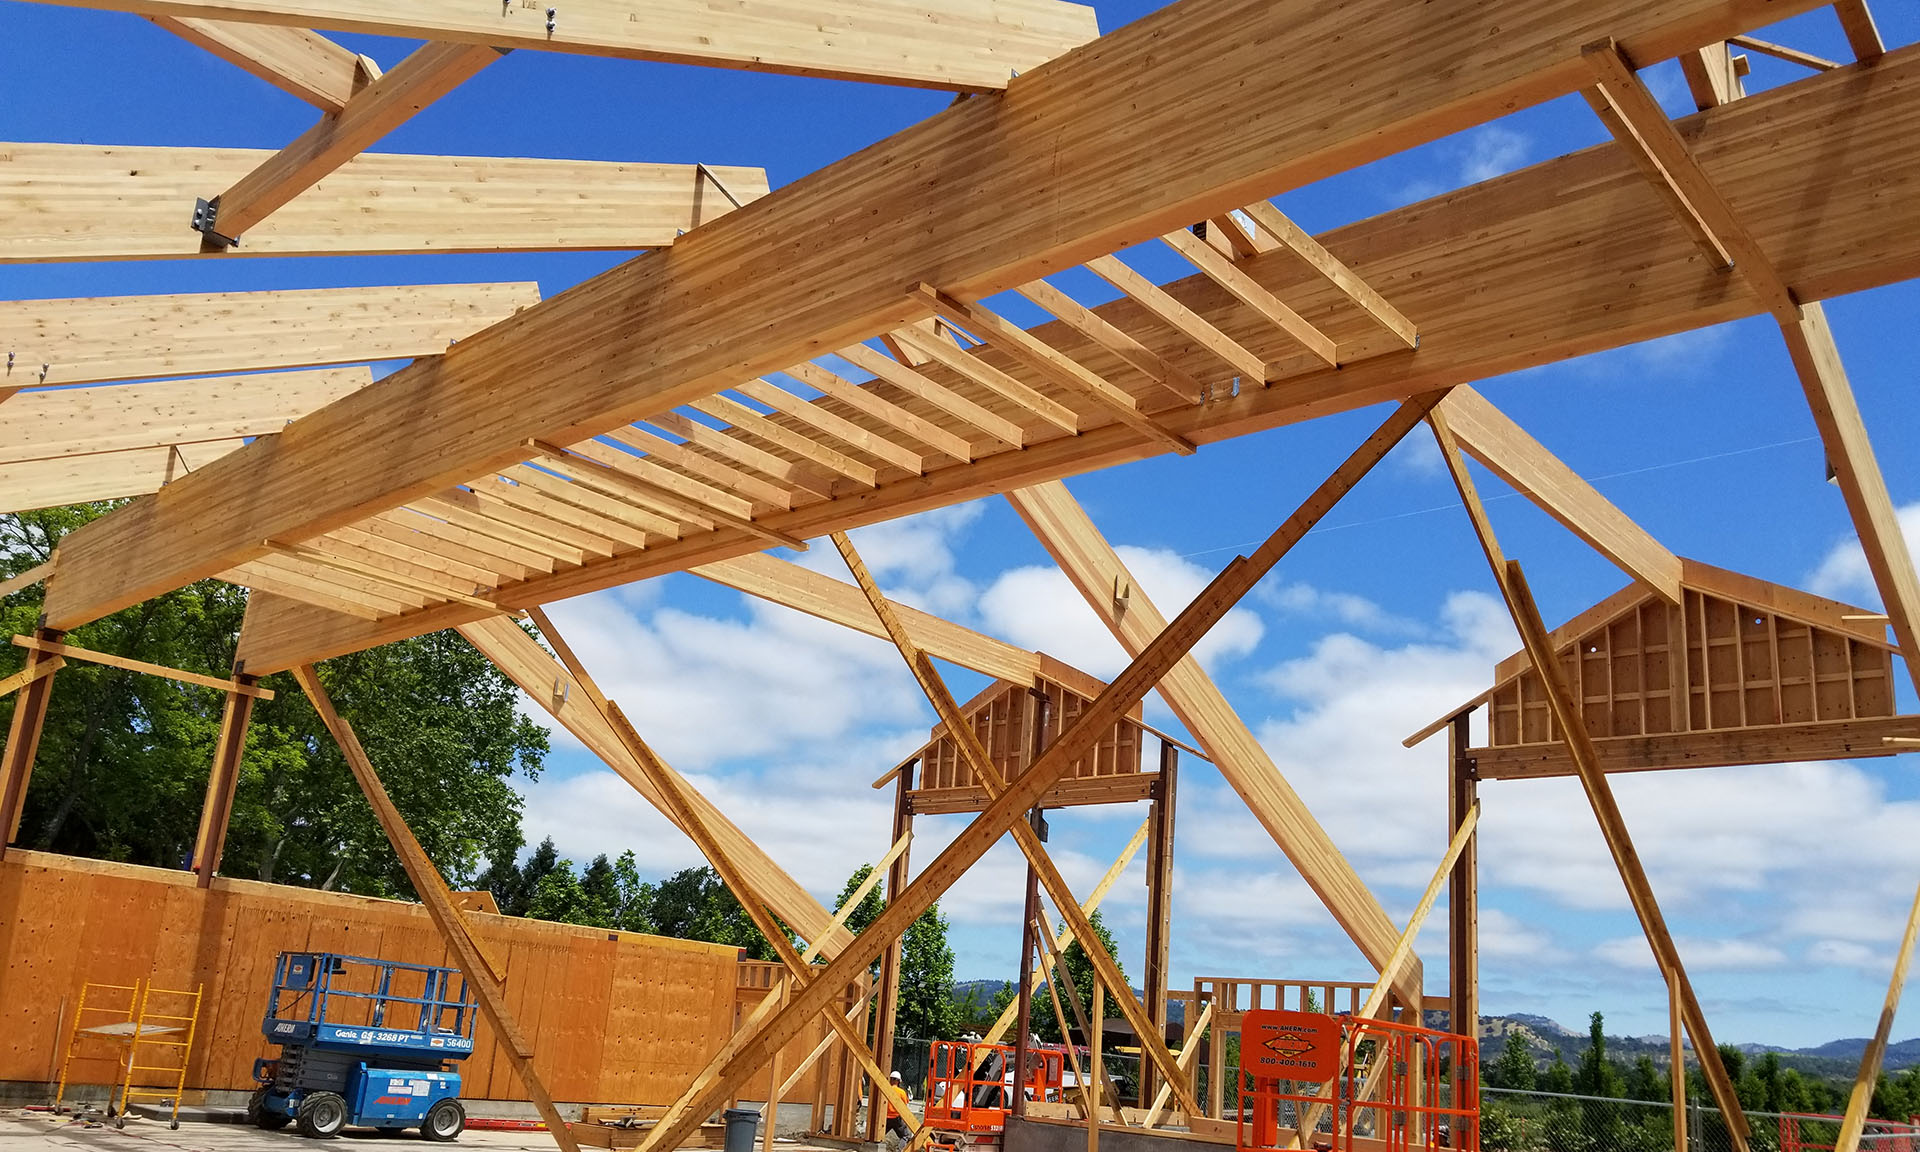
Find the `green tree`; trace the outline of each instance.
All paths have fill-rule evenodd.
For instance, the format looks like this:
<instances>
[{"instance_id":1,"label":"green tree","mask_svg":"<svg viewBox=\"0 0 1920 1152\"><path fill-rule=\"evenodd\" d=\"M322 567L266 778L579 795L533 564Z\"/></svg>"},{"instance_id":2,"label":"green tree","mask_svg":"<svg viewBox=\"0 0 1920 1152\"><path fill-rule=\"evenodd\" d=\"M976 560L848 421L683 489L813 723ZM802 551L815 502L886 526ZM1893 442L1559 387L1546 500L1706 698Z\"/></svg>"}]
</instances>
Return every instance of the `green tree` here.
<instances>
[{"instance_id":1,"label":"green tree","mask_svg":"<svg viewBox=\"0 0 1920 1152\"><path fill-rule=\"evenodd\" d=\"M935 904L909 925L903 935L900 985L896 1030L906 1035L931 1040L955 1040L962 1032L961 1015L952 997L954 954L947 940L949 923Z\"/></svg>"},{"instance_id":2,"label":"green tree","mask_svg":"<svg viewBox=\"0 0 1920 1152\"><path fill-rule=\"evenodd\" d=\"M736 946L744 950L749 958L767 961L778 960L777 954L712 867L687 868L662 881L653 892L648 912L658 934Z\"/></svg>"},{"instance_id":3,"label":"green tree","mask_svg":"<svg viewBox=\"0 0 1920 1152\"><path fill-rule=\"evenodd\" d=\"M1624 1094L1627 1099L1651 1102L1661 1102L1669 1099L1665 1079L1648 1054L1642 1053L1636 1058L1625 1079Z\"/></svg>"},{"instance_id":4,"label":"green tree","mask_svg":"<svg viewBox=\"0 0 1920 1152\"><path fill-rule=\"evenodd\" d=\"M1546 1071L1543 1087L1545 1091L1563 1094L1573 1093L1575 1087L1573 1072L1556 1049Z\"/></svg>"},{"instance_id":5,"label":"green tree","mask_svg":"<svg viewBox=\"0 0 1920 1152\"><path fill-rule=\"evenodd\" d=\"M481 865L519 847L520 798L508 782L516 770L535 778L547 747L545 731L518 713L516 688L456 633L421 636L326 662L319 674L341 713L351 721L393 800L438 868L456 887L468 884ZM225 700L220 691L74 660L58 673L21 824L22 844L58 852L169 867L182 867L189 857ZM228 875L386 896L408 896L411 887L329 733L290 675L264 679L277 697L255 703L221 870ZM207 675L228 676L246 603L241 589L208 579L73 630L70 643ZM0 575L15 574L46 560L63 535L112 509L107 503L0 516ZM29 633L37 624L43 588L36 584L8 595L0 609L0 625L10 633ZM10 646L0 654L0 677L22 666L24 651ZM0 724L10 719L15 697L0 700Z\"/></svg>"},{"instance_id":6,"label":"green tree","mask_svg":"<svg viewBox=\"0 0 1920 1152\"><path fill-rule=\"evenodd\" d=\"M1487 1078L1492 1087L1528 1091L1535 1089L1537 1070L1531 1046L1518 1030L1514 1029L1507 1033L1501 1054L1487 1070Z\"/></svg>"},{"instance_id":7,"label":"green tree","mask_svg":"<svg viewBox=\"0 0 1920 1152\"><path fill-rule=\"evenodd\" d=\"M580 880L574 873L572 862L561 858L556 866L540 877L535 886L526 915L530 918L561 922L589 924L594 911Z\"/></svg>"},{"instance_id":8,"label":"green tree","mask_svg":"<svg viewBox=\"0 0 1920 1152\"><path fill-rule=\"evenodd\" d=\"M1093 988L1095 976L1092 962L1076 939L1061 952L1061 962L1069 979L1057 983L1069 1027L1077 1028L1071 1005L1067 1003L1066 984L1071 983L1078 998L1082 1015L1091 1021ZM1035 1022L1035 1032L1044 1042L1059 1043L1064 1039L1059 1032L1059 1025L1051 1009L1051 1000L1036 998L1036 1008L1032 1015ZM1096 937L1119 966L1118 951L1112 934L1106 927L1099 911L1095 909L1090 918ZM1048 974L1050 981L1058 978L1050 967ZM1126 980L1124 967L1120 967L1122 979Z\"/></svg>"}]
</instances>

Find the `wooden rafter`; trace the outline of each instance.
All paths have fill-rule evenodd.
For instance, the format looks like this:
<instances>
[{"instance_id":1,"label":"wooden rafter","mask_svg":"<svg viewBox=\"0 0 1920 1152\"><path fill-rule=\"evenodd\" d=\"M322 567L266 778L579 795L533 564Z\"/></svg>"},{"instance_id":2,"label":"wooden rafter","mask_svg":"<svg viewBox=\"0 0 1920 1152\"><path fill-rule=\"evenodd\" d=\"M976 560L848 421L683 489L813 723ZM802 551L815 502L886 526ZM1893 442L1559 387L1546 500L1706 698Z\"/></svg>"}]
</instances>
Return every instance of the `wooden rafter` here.
<instances>
[{"instance_id":1,"label":"wooden rafter","mask_svg":"<svg viewBox=\"0 0 1920 1152\"><path fill-rule=\"evenodd\" d=\"M1826 71L1841 67L1840 63L1786 46L1748 36L1732 36L1725 43L1731 46L1744 48L1817 71Z\"/></svg>"},{"instance_id":2,"label":"wooden rafter","mask_svg":"<svg viewBox=\"0 0 1920 1152\"><path fill-rule=\"evenodd\" d=\"M421 573L397 562L358 558L341 549L309 544L271 545L275 554L299 558L323 568L332 567L377 583L433 599L446 600L488 610L499 611L499 606L491 601L464 591L433 574Z\"/></svg>"},{"instance_id":3,"label":"wooden rafter","mask_svg":"<svg viewBox=\"0 0 1920 1152\"><path fill-rule=\"evenodd\" d=\"M967 439L876 394L873 389L854 384L843 377L812 362L803 362L783 369L786 375L833 398L899 432L963 463L973 461L973 449Z\"/></svg>"},{"instance_id":4,"label":"wooden rafter","mask_svg":"<svg viewBox=\"0 0 1920 1152\"><path fill-rule=\"evenodd\" d=\"M522 501L515 500L508 486L496 478L442 494L441 499L454 502L490 519L539 539L557 543L579 552L583 565L595 558L607 558L627 550L619 540L583 528L574 517L549 515L546 510L530 511Z\"/></svg>"},{"instance_id":5,"label":"wooden rafter","mask_svg":"<svg viewBox=\"0 0 1920 1152\"><path fill-rule=\"evenodd\" d=\"M1339 351L1333 340L1309 323L1296 312L1187 229L1179 229L1161 236L1164 242L1210 279L1274 326L1287 334L1328 365L1338 365L1340 358Z\"/></svg>"},{"instance_id":6,"label":"wooden rafter","mask_svg":"<svg viewBox=\"0 0 1920 1152\"><path fill-rule=\"evenodd\" d=\"M972 328L984 337L989 337L1008 354L1049 379L1103 409L1117 419L1183 455L1196 451L1194 445L1143 414L1134 397L1027 331L977 303L966 304L923 283L915 294L942 316Z\"/></svg>"},{"instance_id":7,"label":"wooden rafter","mask_svg":"<svg viewBox=\"0 0 1920 1152\"><path fill-rule=\"evenodd\" d=\"M503 472L501 476L519 486L518 498L560 502L594 517L594 522L605 525L605 534L632 542L639 548L653 542L649 537L671 540L680 538L683 533L682 521L605 493L592 485L528 465L518 465Z\"/></svg>"},{"instance_id":8,"label":"wooden rafter","mask_svg":"<svg viewBox=\"0 0 1920 1152\"><path fill-rule=\"evenodd\" d=\"M869 488L878 484L878 470L829 445L814 439L795 429L770 419L745 405L724 396L716 395L688 403L690 408L728 424L740 431Z\"/></svg>"},{"instance_id":9,"label":"wooden rafter","mask_svg":"<svg viewBox=\"0 0 1920 1152\"><path fill-rule=\"evenodd\" d=\"M1098 35L1092 8L1056 0L996 0L942 13L937 38L926 35L926 12L906 0L839 0L819 10L752 9L723 12L683 0L650 0L636 7L607 0L575 0L544 20L541 8L474 7L449 0L417 0L401 8L314 5L293 0L58 0L75 6L250 23L308 25L329 30L860 80L963 91L1003 89L1014 74L1027 71Z\"/></svg>"},{"instance_id":10,"label":"wooden rafter","mask_svg":"<svg viewBox=\"0 0 1920 1152\"><path fill-rule=\"evenodd\" d=\"M1267 364L1244 346L1153 282L1112 255L1087 261L1086 267L1128 296L1154 317L1214 355L1242 379L1263 384L1267 378Z\"/></svg>"},{"instance_id":11,"label":"wooden rafter","mask_svg":"<svg viewBox=\"0 0 1920 1152\"><path fill-rule=\"evenodd\" d=\"M676 412L664 412L648 417L646 422L724 460L731 461L763 476L790 490L803 491L823 500L833 495L833 479L812 463L789 460L748 442L730 428L717 429Z\"/></svg>"},{"instance_id":12,"label":"wooden rafter","mask_svg":"<svg viewBox=\"0 0 1920 1152\"><path fill-rule=\"evenodd\" d=\"M606 438L673 467L681 472L750 501L750 509L789 510L793 507L794 492L716 457L703 453L686 443L677 444L641 427L629 425L609 432Z\"/></svg>"},{"instance_id":13,"label":"wooden rafter","mask_svg":"<svg viewBox=\"0 0 1920 1152\"><path fill-rule=\"evenodd\" d=\"M588 450L583 444L564 448L536 441L528 443L552 466L571 466L573 461L586 461L586 466L575 473L576 477L655 506L686 514L783 546L803 551L808 547L804 540L761 526L746 516L715 507L713 503L699 503L668 489L654 480L636 475L629 470L634 465L581 455Z\"/></svg>"},{"instance_id":14,"label":"wooden rafter","mask_svg":"<svg viewBox=\"0 0 1920 1152\"><path fill-rule=\"evenodd\" d=\"M409 510L433 517L527 553L543 556L556 564L577 567L585 563L587 554L582 548L557 541L539 531L509 522L507 518L470 493L460 489L450 489L415 501L408 506Z\"/></svg>"},{"instance_id":15,"label":"wooden rafter","mask_svg":"<svg viewBox=\"0 0 1920 1152\"><path fill-rule=\"evenodd\" d=\"M248 693L267 700L275 697L273 691L252 685L172 668L157 664L27 635L14 635L11 640L15 646L46 653L66 659L75 659L225 691Z\"/></svg>"},{"instance_id":16,"label":"wooden rafter","mask_svg":"<svg viewBox=\"0 0 1920 1152\"><path fill-rule=\"evenodd\" d=\"M1078 414L1071 408L1015 376L998 368L972 352L962 350L946 340L928 335L919 328L900 328L890 333L896 341L923 354L928 360L985 389L1018 408L1051 424L1070 435L1077 435L1080 431Z\"/></svg>"},{"instance_id":17,"label":"wooden rafter","mask_svg":"<svg viewBox=\"0 0 1920 1152\"><path fill-rule=\"evenodd\" d=\"M0 330L15 360L6 383L65 385L375 361L443 354L451 344L538 301L538 285L528 283L438 285L0 301Z\"/></svg>"},{"instance_id":18,"label":"wooden rafter","mask_svg":"<svg viewBox=\"0 0 1920 1152\"><path fill-rule=\"evenodd\" d=\"M865 454L918 475L925 474L925 462L921 454L892 441L853 422L765 380L756 378L735 386L734 392L781 412Z\"/></svg>"},{"instance_id":19,"label":"wooden rafter","mask_svg":"<svg viewBox=\"0 0 1920 1152\"><path fill-rule=\"evenodd\" d=\"M888 384L937 408L1007 445L1018 449L1025 444L1025 432L1018 424L986 409L910 367L861 344L839 349L838 356Z\"/></svg>"},{"instance_id":20,"label":"wooden rafter","mask_svg":"<svg viewBox=\"0 0 1920 1152\"><path fill-rule=\"evenodd\" d=\"M398 126L499 58L503 51L488 46L428 42L353 96L339 112L327 114L311 129L211 200L210 212L218 215L205 221L200 230L216 247L232 247L254 226Z\"/></svg>"},{"instance_id":21,"label":"wooden rafter","mask_svg":"<svg viewBox=\"0 0 1920 1152\"><path fill-rule=\"evenodd\" d=\"M1863 64L1872 64L1878 62L1886 50L1866 0L1834 0L1832 5L1857 61Z\"/></svg>"},{"instance_id":22,"label":"wooden rafter","mask_svg":"<svg viewBox=\"0 0 1920 1152\"><path fill-rule=\"evenodd\" d=\"M1144 376L1186 403L1197 404L1205 397L1202 387L1192 376L1148 348L1138 340L1044 280L1017 286L1016 291L1058 318L1063 325L1111 353Z\"/></svg>"},{"instance_id":23,"label":"wooden rafter","mask_svg":"<svg viewBox=\"0 0 1920 1152\"><path fill-rule=\"evenodd\" d=\"M1679 59L1684 77L1697 108L1704 110L1727 104L1745 95L1743 78L1746 70L1746 58L1733 56L1726 41L1720 41L1681 55Z\"/></svg>"},{"instance_id":24,"label":"wooden rafter","mask_svg":"<svg viewBox=\"0 0 1920 1152\"><path fill-rule=\"evenodd\" d=\"M155 15L148 18L161 27L327 113L339 112L361 87L380 76L380 69L369 57L355 53L317 33L303 28Z\"/></svg>"},{"instance_id":25,"label":"wooden rafter","mask_svg":"<svg viewBox=\"0 0 1920 1152\"><path fill-rule=\"evenodd\" d=\"M1622 197L1618 182L1634 171L1616 146L1607 144L1322 237L1331 251L1369 253L1355 268L1423 324L1418 355L1357 360L1160 419L1198 443L1394 398L1414 388L1474 378L1751 314L1756 303L1684 257L1687 242L1655 198ZM1875 193L1920 161L1909 125L1917 103L1901 80L1920 67L1913 53L1901 51L1877 66L1871 83L1854 69L1839 70L1705 114L1688 134L1712 140L1711 163L1740 165L1755 235L1780 238L1798 289L1816 297L1855 290L1899 276L1920 245L1914 201ZM431 445L444 464L457 446L445 438L464 413L408 430L409 451L382 453L390 466L376 480L341 467L371 440L384 442L379 401L362 393L309 418L300 451L245 462L190 504L172 500L124 509L74 534L69 543L107 557L136 538L147 562L134 570L103 561L52 594L48 604L66 620L173 583L232 548L180 554L167 525L212 516L222 489L249 486L261 496L219 514L260 520L248 539L298 537L376 509ZM1129 429L1098 428L1073 439L1037 442L1016 457L1000 453L844 504L829 502L765 520L803 537L1139 457L1140 438ZM470 338L451 351L434 387L452 389L479 347L493 387L511 393L520 420L576 425L611 396L640 411L639 388L625 375L604 394L586 386L596 373L575 373L528 393L524 381L544 377L545 362ZM740 542L718 538L654 549L544 585L535 600L581 593L732 554ZM392 634L319 625L306 630L319 649L349 650ZM1538 244L1516 248L1472 223L1523 213ZM1491 259L1502 273L1469 294L1458 292L1458 277ZM1633 277L1623 277L1615 239L1623 230L1642 239L1632 254ZM290 473L301 474L297 505L272 499L260 485L283 488ZM430 611L407 626L449 627L459 614ZM1837 114L1854 117L1855 130L1837 136L1825 128ZM622 341L646 343L657 330L623 328ZM324 460L312 457L314 437L335 447ZM797 358L784 350L766 366L774 371ZM509 326L516 333L540 328L535 316ZM1590 263L1567 262L1566 251L1593 253ZM572 397L563 414L550 411L559 395ZM643 383L649 389L672 375L655 373ZM1807 194L1818 174L1818 209ZM325 481L316 502L313 467ZM901 291L887 292L897 318ZM1402 279L1376 269L1402 268Z\"/></svg>"},{"instance_id":26,"label":"wooden rafter","mask_svg":"<svg viewBox=\"0 0 1920 1152\"><path fill-rule=\"evenodd\" d=\"M245 244L226 250L224 258L284 256L566 250L628 250L670 246L678 235L735 209L695 165L493 157L363 153L348 159L246 232ZM0 217L0 264L84 260L171 259L208 256L182 209L235 184L276 157L274 151L255 149L17 143L0 145L0 192L12 210ZM756 167L704 166L724 179L731 194L748 204L767 193L767 174ZM240 26L273 33L295 31L264 26ZM454 199L460 211L445 211Z\"/></svg>"},{"instance_id":27,"label":"wooden rafter","mask_svg":"<svg viewBox=\"0 0 1920 1152\"><path fill-rule=\"evenodd\" d=\"M477 482L471 489L501 502L612 543L618 551L644 548L657 539L678 537L677 527L662 517L655 522L660 526L651 532L635 523L635 519L647 514L636 508L632 515L611 515L587 509L576 503L544 492L534 486L531 477L540 474L537 469L522 466L512 471L514 475L500 474L491 482Z\"/></svg>"},{"instance_id":28,"label":"wooden rafter","mask_svg":"<svg viewBox=\"0 0 1920 1152\"><path fill-rule=\"evenodd\" d=\"M1409 348L1418 347L1418 328L1384 297L1310 234L1268 201L1258 201L1241 209L1263 232L1295 254L1337 288L1379 325L1392 333Z\"/></svg>"}]
</instances>

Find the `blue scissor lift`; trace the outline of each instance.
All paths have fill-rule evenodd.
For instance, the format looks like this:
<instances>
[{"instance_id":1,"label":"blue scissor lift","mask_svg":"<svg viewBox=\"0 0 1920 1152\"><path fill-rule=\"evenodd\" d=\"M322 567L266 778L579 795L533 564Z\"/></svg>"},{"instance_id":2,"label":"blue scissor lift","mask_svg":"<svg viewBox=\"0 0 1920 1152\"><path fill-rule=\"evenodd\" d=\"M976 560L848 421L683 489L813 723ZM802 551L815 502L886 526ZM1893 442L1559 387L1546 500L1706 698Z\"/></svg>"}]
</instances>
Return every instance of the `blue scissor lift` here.
<instances>
[{"instance_id":1,"label":"blue scissor lift","mask_svg":"<svg viewBox=\"0 0 1920 1152\"><path fill-rule=\"evenodd\" d=\"M291 1122L306 1137L332 1137L349 1124L393 1132L417 1126L427 1140L452 1141L464 1130L466 1117L458 1098L462 1079L449 1065L472 1054L476 1005L459 970L327 953L280 953L262 1032L282 1050L278 1058L257 1060L253 1071L260 1084L249 1104L249 1116L262 1128L279 1129Z\"/></svg>"}]
</instances>

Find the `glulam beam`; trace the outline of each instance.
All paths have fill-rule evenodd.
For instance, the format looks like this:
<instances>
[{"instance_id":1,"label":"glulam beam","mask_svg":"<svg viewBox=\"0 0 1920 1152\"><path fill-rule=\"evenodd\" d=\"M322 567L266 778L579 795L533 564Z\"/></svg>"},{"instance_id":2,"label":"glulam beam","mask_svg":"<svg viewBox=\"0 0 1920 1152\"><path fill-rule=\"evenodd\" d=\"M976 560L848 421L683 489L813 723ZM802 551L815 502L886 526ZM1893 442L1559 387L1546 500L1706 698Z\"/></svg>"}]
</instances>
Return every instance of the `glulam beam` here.
<instances>
[{"instance_id":1,"label":"glulam beam","mask_svg":"<svg viewBox=\"0 0 1920 1152\"><path fill-rule=\"evenodd\" d=\"M1638 59L1660 59L1810 7L1810 0L1683 0L1653 8L1623 0L1549 0L1523 24L1489 36L1488 25L1507 23L1502 5L1453 14L1414 35L1387 34L1413 16L1398 0L1359 0L1329 19L1309 0L1184 0L1103 38L1100 52L1072 52L1021 80L1018 116L996 95L963 101L863 152L793 183L764 205L691 233L668 253L647 253L377 386L296 424L269 455L248 450L181 495L87 525L71 540L82 552L115 554L124 540L144 540L142 564L91 564L50 602L63 618L88 619L249 558L265 539L303 539L511 464L528 436L569 444L922 317L901 288L924 281L975 300L1219 212L1574 90L1588 82L1577 48L1608 31ZM1272 68L1271 43L1285 41L1310 68ZM1224 83L1234 87L1234 116L1195 116L1195 108L1216 106ZM432 422L396 423L393 408L411 405L437 413ZM1035 195L1036 173L1046 173L1046 195Z\"/></svg>"},{"instance_id":2,"label":"glulam beam","mask_svg":"<svg viewBox=\"0 0 1920 1152\"><path fill-rule=\"evenodd\" d=\"M1092 8L1058 0L977 0L932 12L910 0L838 0L800 7L773 5L720 8L695 0L569 0L564 4L473 4L450 0L412 0L404 5L342 5L293 0L54 0L69 5L161 16L319 28L335 31L774 72L967 91L989 91L1098 35Z\"/></svg>"},{"instance_id":3,"label":"glulam beam","mask_svg":"<svg viewBox=\"0 0 1920 1152\"><path fill-rule=\"evenodd\" d=\"M381 76L375 62L305 28L164 16L150 16L151 22L327 113L339 112L363 85Z\"/></svg>"}]
</instances>

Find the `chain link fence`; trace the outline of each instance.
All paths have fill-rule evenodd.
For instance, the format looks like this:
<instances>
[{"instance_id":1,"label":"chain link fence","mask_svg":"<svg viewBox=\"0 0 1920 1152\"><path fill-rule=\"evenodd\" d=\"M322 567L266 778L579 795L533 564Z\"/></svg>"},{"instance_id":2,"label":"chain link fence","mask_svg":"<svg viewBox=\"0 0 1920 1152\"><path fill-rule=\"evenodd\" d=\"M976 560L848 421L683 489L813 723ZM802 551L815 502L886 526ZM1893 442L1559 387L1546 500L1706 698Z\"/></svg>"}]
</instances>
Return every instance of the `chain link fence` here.
<instances>
[{"instance_id":1,"label":"chain link fence","mask_svg":"<svg viewBox=\"0 0 1920 1152\"><path fill-rule=\"evenodd\" d=\"M1671 1102L1655 1102L1486 1087L1482 1089L1481 1142L1483 1152L1674 1152L1674 1110ZM1828 1117L1746 1111L1750 1152L1830 1152L1837 1141L1838 1120ZM1688 1152L1733 1152L1734 1146L1725 1118L1717 1107L1696 1101L1687 1106L1685 1124ZM1861 1152L1920 1152L1920 1134L1909 1125L1890 1125L1870 1121L1860 1143Z\"/></svg>"}]
</instances>

